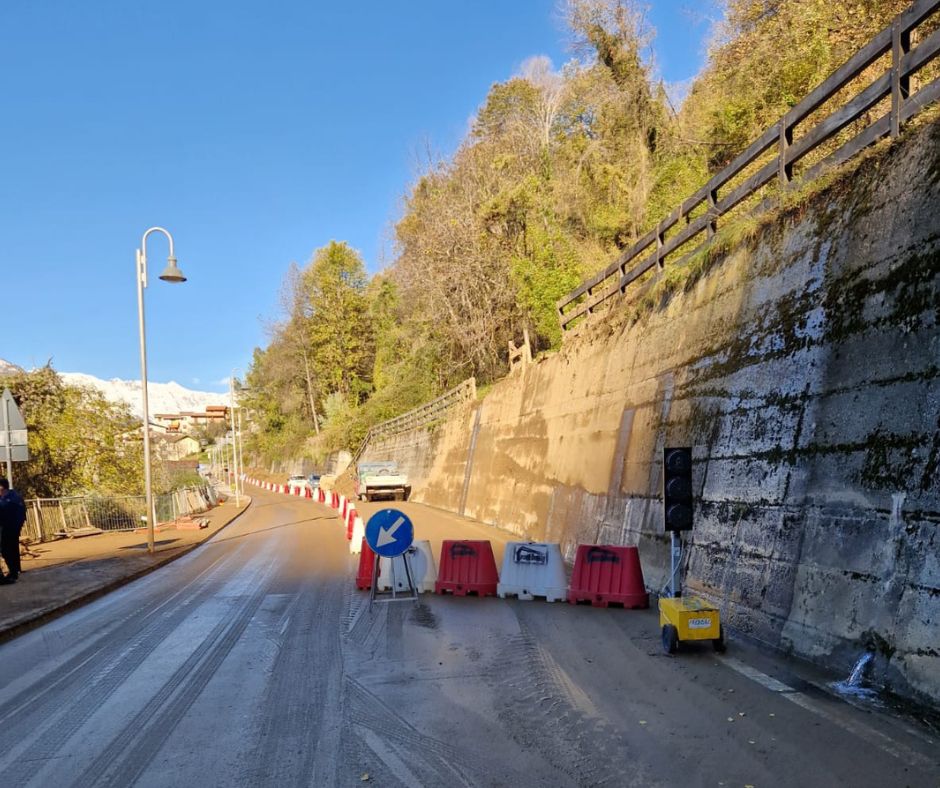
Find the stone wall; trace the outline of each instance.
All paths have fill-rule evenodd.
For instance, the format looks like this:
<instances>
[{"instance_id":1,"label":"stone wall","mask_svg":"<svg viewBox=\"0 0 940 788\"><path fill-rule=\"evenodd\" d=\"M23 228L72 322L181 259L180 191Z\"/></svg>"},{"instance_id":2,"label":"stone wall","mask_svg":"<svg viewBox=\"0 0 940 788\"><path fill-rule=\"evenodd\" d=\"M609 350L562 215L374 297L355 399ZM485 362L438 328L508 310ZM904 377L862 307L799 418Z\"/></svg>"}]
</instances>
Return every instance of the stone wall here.
<instances>
[{"instance_id":1,"label":"stone wall","mask_svg":"<svg viewBox=\"0 0 940 788\"><path fill-rule=\"evenodd\" d=\"M567 337L561 351L502 380L472 409L462 411L433 433L382 448L415 469L415 499L509 528L522 536L561 542L568 558L579 541L639 544L647 585L657 591L665 583L669 545L662 533L661 456L664 445L694 445L697 526L686 543L686 585L718 602L732 631L845 671L865 649L877 653L877 678L901 694L940 700L940 478L940 129L930 125L873 157L798 208L793 208L650 310L628 301Z\"/></svg>"}]
</instances>

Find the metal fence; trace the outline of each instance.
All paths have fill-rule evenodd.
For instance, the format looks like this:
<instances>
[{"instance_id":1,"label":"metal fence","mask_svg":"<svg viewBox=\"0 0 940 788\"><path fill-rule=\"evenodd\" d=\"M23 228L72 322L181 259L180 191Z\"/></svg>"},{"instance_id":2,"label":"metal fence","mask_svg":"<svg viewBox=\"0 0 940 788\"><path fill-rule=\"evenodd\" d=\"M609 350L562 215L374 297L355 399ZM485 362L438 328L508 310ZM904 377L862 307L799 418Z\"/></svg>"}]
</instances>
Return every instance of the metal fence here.
<instances>
[{"instance_id":1,"label":"metal fence","mask_svg":"<svg viewBox=\"0 0 940 788\"><path fill-rule=\"evenodd\" d=\"M458 405L476 399L476 378L469 378L444 394L401 415L381 423L371 428L357 451L352 457L353 464L362 456L371 441L387 438L416 429L428 426L442 419L445 414Z\"/></svg>"},{"instance_id":2,"label":"metal fence","mask_svg":"<svg viewBox=\"0 0 940 788\"><path fill-rule=\"evenodd\" d=\"M884 137L897 137L904 123L940 98L940 76L915 90L911 79L940 54L940 30L937 17L940 0L917 0L874 38L741 153L733 161L609 265L560 299L556 305L561 328L567 330L634 286L648 283L664 269L668 257L671 265L680 266L704 247L717 230L719 219L775 181L784 189L794 180L798 166L812 161L810 154L821 149L823 157L798 175L810 181L826 167L843 163ZM872 69L882 72L862 90L856 81L868 79ZM838 146L834 151L820 148L834 139ZM848 129L847 140L838 136ZM922 40L914 47L915 35Z\"/></svg>"},{"instance_id":3,"label":"metal fence","mask_svg":"<svg viewBox=\"0 0 940 788\"><path fill-rule=\"evenodd\" d=\"M31 499L26 501L27 519L22 535L37 541L49 541L79 532L83 529L99 529L103 531L130 531L143 527L146 508L145 496L89 496L58 498ZM181 516L203 512L218 503L218 494L213 486L204 486L183 488L172 492L155 496L154 501L158 523L171 521Z\"/></svg>"}]
</instances>

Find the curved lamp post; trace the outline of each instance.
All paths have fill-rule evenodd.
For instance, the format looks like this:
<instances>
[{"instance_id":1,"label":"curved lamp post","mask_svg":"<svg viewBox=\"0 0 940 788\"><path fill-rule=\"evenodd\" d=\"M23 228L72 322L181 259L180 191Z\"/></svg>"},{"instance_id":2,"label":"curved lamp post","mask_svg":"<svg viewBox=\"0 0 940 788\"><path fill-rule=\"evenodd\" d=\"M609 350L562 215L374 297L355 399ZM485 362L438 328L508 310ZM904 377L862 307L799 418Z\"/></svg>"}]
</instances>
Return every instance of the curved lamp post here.
<instances>
[{"instance_id":1,"label":"curved lamp post","mask_svg":"<svg viewBox=\"0 0 940 788\"><path fill-rule=\"evenodd\" d=\"M241 449L241 418L240 411L236 421L236 396L234 387L235 369L233 369L229 380L230 388L230 416L232 435L233 459L233 466L235 471L234 482L234 488L237 506L240 505L240 497L243 493L243 487L240 476L244 472L243 455Z\"/></svg>"},{"instance_id":2,"label":"curved lamp post","mask_svg":"<svg viewBox=\"0 0 940 788\"><path fill-rule=\"evenodd\" d=\"M178 266L174 251L173 239L169 232L161 227L151 227L144 232L140 248L136 251L137 271L137 285L142 391L144 454L144 473L147 521L147 536L148 552L153 554L155 550L154 540L155 510L153 498L151 474L151 454L149 428L149 412L147 370L145 328L144 290L147 286L146 244L148 236L155 232L163 233L167 237L169 244L169 254L166 268L159 277L161 280L173 283L185 282L186 278Z\"/></svg>"}]
</instances>

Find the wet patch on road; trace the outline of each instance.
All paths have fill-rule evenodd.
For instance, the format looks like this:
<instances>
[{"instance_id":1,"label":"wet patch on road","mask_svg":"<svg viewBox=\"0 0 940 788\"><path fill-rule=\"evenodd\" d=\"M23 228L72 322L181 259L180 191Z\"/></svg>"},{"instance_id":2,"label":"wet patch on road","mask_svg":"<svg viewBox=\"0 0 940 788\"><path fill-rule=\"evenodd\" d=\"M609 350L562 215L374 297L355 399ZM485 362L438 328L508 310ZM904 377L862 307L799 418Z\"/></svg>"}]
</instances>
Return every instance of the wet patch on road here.
<instances>
[{"instance_id":1,"label":"wet patch on road","mask_svg":"<svg viewBox=\"0 0 940 788\"><path fill-rule=\"evenodd\" d=\"M418 603L413 608L409 621L417 626L429 629L436 629L440 626L438 620L429 606L422 603Z\"/></svg>"}]
</instances>

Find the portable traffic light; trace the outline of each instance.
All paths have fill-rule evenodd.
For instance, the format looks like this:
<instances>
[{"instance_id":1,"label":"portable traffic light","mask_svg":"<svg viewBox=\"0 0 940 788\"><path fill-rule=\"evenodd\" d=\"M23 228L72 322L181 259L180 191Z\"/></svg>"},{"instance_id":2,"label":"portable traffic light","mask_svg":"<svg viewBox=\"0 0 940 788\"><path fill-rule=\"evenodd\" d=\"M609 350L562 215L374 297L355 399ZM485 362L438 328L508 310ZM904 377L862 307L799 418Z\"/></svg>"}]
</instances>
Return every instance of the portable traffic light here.
<instances>
[{"instance_id":1,"label":"portable traffic light","mask_svg":"<svg viewBox=\"0 0 940 788\"><path fill-rule=\"evenodd\" d=\"M692 448L684 447L682 448L664 448L663 463L664 530L668 532L691 530L693 525L692 481L691 477L692 461Z\"/></svg>"},{"instance_id":2,"label":"portable traffic light","mask_svg":"<svg viewBox=\"0 0 940 788\"><path fill-rule=\"evenodd\" d=\"M663 648L669 654L674 654L683 642L710 640L715 650L722 653L725 649L724 634L720 619L720 612L714 605L694 596L683 596L681 573L681 532L693 529L692 478L692 452L690 447L664 448L663 465L664 528L670 535L671 554L668 593L659 597L660 624Z\"/></svg>"}]
</instances>

